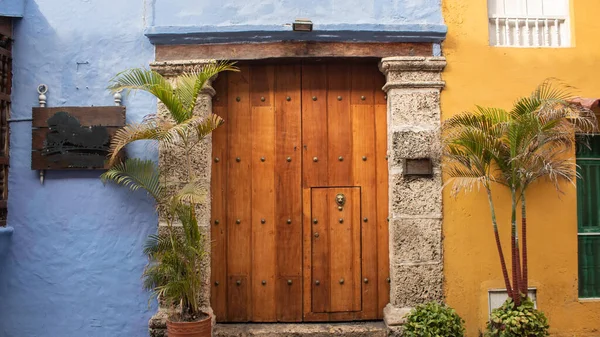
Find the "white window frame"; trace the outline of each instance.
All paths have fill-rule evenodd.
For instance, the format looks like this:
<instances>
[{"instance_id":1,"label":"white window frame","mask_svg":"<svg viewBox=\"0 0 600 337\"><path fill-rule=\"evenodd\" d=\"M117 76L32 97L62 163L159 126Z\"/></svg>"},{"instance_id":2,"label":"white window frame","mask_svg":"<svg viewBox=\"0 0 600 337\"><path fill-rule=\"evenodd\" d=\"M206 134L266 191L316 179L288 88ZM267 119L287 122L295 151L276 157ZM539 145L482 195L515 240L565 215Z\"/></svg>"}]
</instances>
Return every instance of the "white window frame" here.
<instances>
[{"instance_id":1,"label":"white window frame","mask_svg":"<svg viewBox=\"0 0 600 337\"><path fill-rule=\"evenodd\" d=\"M498 308L508 299L508 295L506 289L488 289L488 320L491 316L492 310ZM534 308L538 309L537 308L537 288L531 286L528 290L528 296L534 304Z\"/></svg>"},{"instance_id":2,"label":"white window frame","mask_svg":"<svg viewBox=\"0 0 600 337\"><path fill-rule=\"evenodd\" d=\"M491 46L498 47L525 48L564 48L571 47L570 0L552 0L562 3L564 13L558 14L548 14L544 13L544 1L550 0L488 0L488 14L489 42ZM541 10L542 14L537 13L529 14L529 2L539 2L539 10ZM509 9L505 6L509 3L519 3L515 8ZM495 13L498 6L502 7L502 13Z\"/></svg>"}]
</instances>

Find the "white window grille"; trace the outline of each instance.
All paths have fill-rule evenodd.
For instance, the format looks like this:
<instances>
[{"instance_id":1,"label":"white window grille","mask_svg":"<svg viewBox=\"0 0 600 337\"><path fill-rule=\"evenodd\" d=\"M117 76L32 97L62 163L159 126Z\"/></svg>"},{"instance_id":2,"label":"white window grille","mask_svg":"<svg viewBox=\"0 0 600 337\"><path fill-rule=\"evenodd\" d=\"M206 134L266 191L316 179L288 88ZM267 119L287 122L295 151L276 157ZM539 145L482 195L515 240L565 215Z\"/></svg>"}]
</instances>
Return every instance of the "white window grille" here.
<instances>
[{"instance_id":1,"label":"white window grille","mask_svg":"<svg viewBox=\"0 0 600 337\"><path fill-rule=\"evenodd\" d=\"M488 314L490 318L492 310L501 307L504 302L508 299L508 295L506 289L492 289L488 291ZM528 295L534 304L534 307L537 308L537 288L528 288Z\"/></svg>"},{"instance_id":2,"label":"white window grille","mask_svg":"<svg viewBox=\"0 0 600 337\"><path fill-rule=\"evenodd\" d=\"M506 47L570 47L569 4L569 0L488 0L489 35L490 45Z\"/></svg>"}]
</instances>

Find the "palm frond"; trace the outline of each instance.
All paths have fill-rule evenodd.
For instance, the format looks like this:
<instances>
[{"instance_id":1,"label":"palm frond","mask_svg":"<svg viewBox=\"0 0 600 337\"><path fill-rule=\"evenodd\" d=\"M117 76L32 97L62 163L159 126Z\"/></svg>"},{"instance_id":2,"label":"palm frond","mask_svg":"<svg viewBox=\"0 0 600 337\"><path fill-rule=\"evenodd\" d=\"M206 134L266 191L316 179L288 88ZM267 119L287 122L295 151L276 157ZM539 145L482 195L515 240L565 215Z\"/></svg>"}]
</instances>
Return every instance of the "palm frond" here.
<instances>
[{"instance_id":1,"label":"palm frond","mask_svg":"<svg viewBox=\"0 0 600 337\"><path fill-rule=\"evenodd\" d=\"M198 69L180 75L177 79L177 85L175 91L177 96L180 100L187 114L186 119L189 119L193 114L194 109L197 103L198 96L209 80L217 76L220 72L229 71L239 71L239 69L233 65L234 63L222 61L221 61L205 65Z\"/></svg>"},{"instance_id":2,"label":"palm frond","mask_svg":"<svg viewBox=\"0 0 600 337\"><path fill-rule=\"evenodd\" d=\"M102 182L111 181L119 185L122 185L134 191L141 189L143 189L149 193L156 201L160 201L162 198L162 187L159 180L160 172L156 164L150 160L143 160L136 158L131 158L115 165L101 175Z\"/></svg>"},{"instance_id":3,"label":"palm frond","mask_svg":"<svg viewBox=\"0 0 600 337\"><path fill-rule=\"evenodd\" d=\"M193 206L198 205L206 201L207 191L203 187L202 183L198 180L195 180L188 183L171 196L170 202L171 208L171 212L177 212L177 210L183 206Z\"/></svg>"},{"instance_id":4,"label":"palm frond","mask_svg":"<svg viewBox=\"0 0 600 337\"><path fill-rule=\"evenodd\" d=\"M197 123L193 123L193 134L195 138L199 141L203 139L209 135L220 126L224 124L223 118L215 114L210 115L197 121Z\"/></svg>"},{"instance_id":5,"label":"palm frond","mask_svg":"<svg viewBox=\"0 0 600 337\"><path fill-rule=\"evenodd\" d=\"M180 122L187 119L188 115L179 97L175 94L175 90L169 81L164 78L161 74L153 70L141 68L134 68L122 72L116 75L112 80L108 88L114 92L125 90L125 91L140 90L148 92L153 95L163 103L170 113L171 116L175 121Z\"/></svg>"},{"instance_id":6,"label":"palm frond","mask_svg":"<svg viewBox=\"0 0 600 337\"><path fill-rule=\"evenodd\" d=\"M164 118L156 115L148 116L140 123L131 123L117 130L111 139L109 159L109 165L113 165L121 150L130 143L141 140L153 140L168 144L176 141L177 134L169 131L177 124L175 124Z\"/></svg>"}]
</instances>

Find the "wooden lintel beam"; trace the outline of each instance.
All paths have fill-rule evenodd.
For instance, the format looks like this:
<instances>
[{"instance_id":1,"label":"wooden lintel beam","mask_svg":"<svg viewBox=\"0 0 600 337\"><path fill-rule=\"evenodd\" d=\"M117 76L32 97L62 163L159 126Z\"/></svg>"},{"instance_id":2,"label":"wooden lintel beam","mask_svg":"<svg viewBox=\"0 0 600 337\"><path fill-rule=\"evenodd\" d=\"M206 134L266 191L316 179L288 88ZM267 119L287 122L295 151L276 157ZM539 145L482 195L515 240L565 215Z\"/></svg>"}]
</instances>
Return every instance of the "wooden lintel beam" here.
<instances>
[{"instance_id":1,"label":"wooden lintel beam","mask_svg":"<svg viewBox=\"0 0 600 337\"><path fill-rule=\"evenodd\" d=\"M274 43L212 44L184 45L156 45L156 61L167 61L197 59L258 60L268 59L323 58L333 57L342 58L379 58L395 56L433 56L433 43L364 43L342 42L278 42Z\"/></svg>"}]
</instances>

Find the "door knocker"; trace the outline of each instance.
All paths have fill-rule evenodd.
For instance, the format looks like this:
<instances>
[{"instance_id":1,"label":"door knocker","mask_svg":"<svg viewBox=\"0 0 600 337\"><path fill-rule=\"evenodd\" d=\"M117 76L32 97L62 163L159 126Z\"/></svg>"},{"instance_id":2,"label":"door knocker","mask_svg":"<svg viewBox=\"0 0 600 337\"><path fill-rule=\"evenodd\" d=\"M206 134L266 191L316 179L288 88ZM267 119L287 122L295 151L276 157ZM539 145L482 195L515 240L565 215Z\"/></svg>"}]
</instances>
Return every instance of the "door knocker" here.
<instances>
[{"instance_id":1,"label":"door knocker","mask_svg":"<svg viewBox=\"0 0 600 337\"><path fill-rule=\"evenodd\" d=\"M335 201L338 206L338 210L342 211L343 209L343 207L346 201L346 198L344 194L340 193L341 194L337 194L335 198Z\"/></svg>"}]
</instances>

